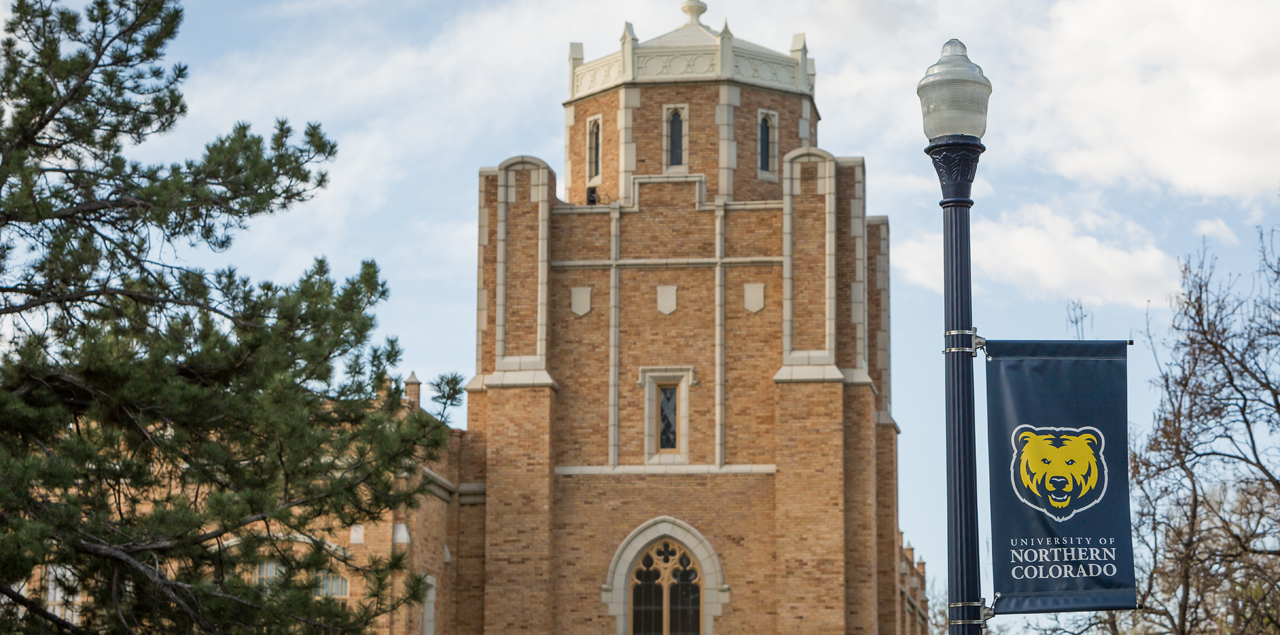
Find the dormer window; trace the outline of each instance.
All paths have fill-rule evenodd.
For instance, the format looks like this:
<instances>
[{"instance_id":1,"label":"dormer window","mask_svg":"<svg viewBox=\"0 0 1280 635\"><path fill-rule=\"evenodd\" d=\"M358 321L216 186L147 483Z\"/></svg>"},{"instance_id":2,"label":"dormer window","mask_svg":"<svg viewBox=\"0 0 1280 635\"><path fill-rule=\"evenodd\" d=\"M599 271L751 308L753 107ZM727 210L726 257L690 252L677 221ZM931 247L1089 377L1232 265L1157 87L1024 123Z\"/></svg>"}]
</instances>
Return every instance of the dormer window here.
<instances>
[{"instance_id":1,"label":"dormer window","mask_svg":"<svg viewBox=\"0 0 1280 635\"><path fill-rule=\"evenodd\" d=\"M664 122L663 129L663 172L669 174L688 174L689 153L688 144L688 104L668 104L663 107Z\"/></svg>"}]
</instances>

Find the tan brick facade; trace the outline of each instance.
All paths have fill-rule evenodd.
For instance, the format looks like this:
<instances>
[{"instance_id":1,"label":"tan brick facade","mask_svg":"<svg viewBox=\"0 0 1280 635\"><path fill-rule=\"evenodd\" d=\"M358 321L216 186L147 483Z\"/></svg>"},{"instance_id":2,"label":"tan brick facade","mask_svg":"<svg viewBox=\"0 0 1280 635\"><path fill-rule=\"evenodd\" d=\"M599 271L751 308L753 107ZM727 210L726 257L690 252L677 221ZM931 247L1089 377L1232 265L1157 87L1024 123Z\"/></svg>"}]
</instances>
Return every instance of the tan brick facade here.
<instances>
[{"instance_id":1,"label":"tan brick facade","mask_svg":"<svg viewBox=\"0 0 1280 635\"><path fill-rule=\"evenodd\" d=\"M410 550L416 570L436 580L432 633L468 635L521 633L587 635L632 634L634 572L646 550L668 540L688 553L698 571L698 635L843 633L913 635L925 632L924 565L904 546L897 524L897 428L890 413L888 219L866 216L863 159L837 158L818 148L813 64L799 35L789 56L746 44L697 23L697 3L685 2L690 24L666 36L642 43L626 27L621 54L584 64L578 44L571 51L573 86L566 110L565 198L556 198L556 174L540 159L518 156L480 172L476 377L469 383L468 431L455 433L446 457L428 469L440 492L403 518L411 540L393 545L393 526L366 529L366 543ZM685 112L687 161L677 170L665 163L670 111ZM664 450L657 397L666 386L676 395L671 427L680 442ZM388 621L387 633L423 633L427 616L417 607ZM769 117L775 159L761 170L760 117ZM599 177L589 174L592 122L600 126Z\"/></svg>"}]
</instances>

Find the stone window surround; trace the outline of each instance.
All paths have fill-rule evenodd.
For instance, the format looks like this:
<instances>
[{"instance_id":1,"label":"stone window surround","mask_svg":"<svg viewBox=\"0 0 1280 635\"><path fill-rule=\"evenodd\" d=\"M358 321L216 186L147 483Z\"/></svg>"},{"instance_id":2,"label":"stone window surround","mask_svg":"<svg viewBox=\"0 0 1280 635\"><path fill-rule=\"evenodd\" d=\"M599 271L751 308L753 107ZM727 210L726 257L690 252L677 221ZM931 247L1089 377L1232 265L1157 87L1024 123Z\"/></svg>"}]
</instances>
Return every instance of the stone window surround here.
<instances>
[{"instance_id":1,"label":"stone window surround","mask_svg":"<svg viewBox=\"0 0 1280 635\"><path fill-rule=\"evenodd\" d=\"M627 633L630 586L628 579L637 559L655 542L662 539L669 539L682 544L697 561L703 577L702 610L702 633L714 633L714 619L722 613L723 606L730 602L730 587L723 582L723 572L718 557L708 540L689 524L671 516L659 516L641 524L620 544L612 559L605 583L601 587L601 601L608 606L608 613L616 618L616 634L623 635Z\"/></svg>"},{"instance_id":2,"label":"stone window surround","mask_svg":"<svg viewBox=\"0 0 1280 635\"><path fill-rule=\"evenodd\" d=\"M697 384L693 366L669 367L640 367L637 385L643 387L645 403L644 414L646 464L657 465L688 465L688 436L689 386ZM658 385L678 384L678 409L677 452L663 452L658 449L658 435L659 419L657 409L657 394Z\"/></svg>"},{"instance_id":3,"label":"stone window surround","mask_svg":"<svg viewBox=\"0 0 1280 635\"><path fill-rule=\"evenodd\" d=\"M664 104L662 121L663 151L662 158L663 174L689 174L689 108L687 103L681 104ZM682 165L676 166L669 165L670 153L670 121L673 111L679 111L682 124Z\"/></svg>"},{"instance_id":4,"label":"stone window surround","mask_svg":"<svg viewBox=\"0 0 1280 635\"><path fill-rule=\"evenodd\" d=\"M769 161L770 171L759 170L759 140L757 139L756 147L757 169L757 176L759 180L774 182L779 180L778 168L779 126L779 116L776 111L760 108L755 119L757 134L760 120L767 117L769 121L770 130L769 149Z\"/></svg>"},{"instance_id":5,"label":"stone window surround","mask_svg":"<svg viewBox=\"0 0 1280 635\"><path fill-rule=\"evenodd\" d=\"M586 118L584 139L585 151L584 155L585 159L584 173L587 187L600 186L604 170L603 159L603 136L602 113ZM595 168L597 172L594 176L590 175L592 163L591 131L593 125L598 126L599 136L595 150L596 156Z\"/></svg>"}]
</instances>

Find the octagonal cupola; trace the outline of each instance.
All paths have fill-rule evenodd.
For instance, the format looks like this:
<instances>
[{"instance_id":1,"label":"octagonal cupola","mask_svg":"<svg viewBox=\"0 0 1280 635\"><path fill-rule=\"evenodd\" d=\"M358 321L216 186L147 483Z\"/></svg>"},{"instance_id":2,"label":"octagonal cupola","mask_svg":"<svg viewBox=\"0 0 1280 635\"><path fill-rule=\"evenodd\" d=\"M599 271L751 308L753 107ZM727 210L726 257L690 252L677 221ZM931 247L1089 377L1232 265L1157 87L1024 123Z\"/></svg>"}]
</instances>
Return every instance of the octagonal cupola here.
<instances>
[{"instance_id":1,"label":"octagonal cupola","mask_svg":"<svg viewBox=\"0 0 1280 635\"><path fill-rule=\"evenodd\" d=\"M707 5L699 0L685 0L680 8L687 16L687 22L671 32L643 42L639 41L630 22L625 23L620 50L596 60L584 63L582 43L571 43L570 62L571 69L569 102L622 84L645 83L699 82L726 80L804 95L814 95L815 61L808 57L804 34L795 34L789 55L735 37L726 22L719 32L701 23Z\"/></svg>"}]
</instances>

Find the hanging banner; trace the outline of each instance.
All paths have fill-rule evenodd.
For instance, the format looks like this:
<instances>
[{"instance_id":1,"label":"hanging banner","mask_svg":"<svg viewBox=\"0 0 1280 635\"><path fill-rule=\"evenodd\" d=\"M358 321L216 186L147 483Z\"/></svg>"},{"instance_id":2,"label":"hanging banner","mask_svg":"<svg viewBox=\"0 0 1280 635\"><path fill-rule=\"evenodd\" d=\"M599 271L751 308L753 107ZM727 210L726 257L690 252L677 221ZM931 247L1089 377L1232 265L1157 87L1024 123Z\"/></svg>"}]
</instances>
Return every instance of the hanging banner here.
<instances>
[{"instance_id":1,"label":"hanging banner","mask_svg":"<svg viewBox=\"0 0 1280 635\"><path fill-rule=\"evenodd\" d=\"M1127 341L986 341L986 363L995 613L1005 614L1135 609L1136 600L1127 470Z\"/></svg>"}]
</instances>

